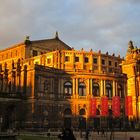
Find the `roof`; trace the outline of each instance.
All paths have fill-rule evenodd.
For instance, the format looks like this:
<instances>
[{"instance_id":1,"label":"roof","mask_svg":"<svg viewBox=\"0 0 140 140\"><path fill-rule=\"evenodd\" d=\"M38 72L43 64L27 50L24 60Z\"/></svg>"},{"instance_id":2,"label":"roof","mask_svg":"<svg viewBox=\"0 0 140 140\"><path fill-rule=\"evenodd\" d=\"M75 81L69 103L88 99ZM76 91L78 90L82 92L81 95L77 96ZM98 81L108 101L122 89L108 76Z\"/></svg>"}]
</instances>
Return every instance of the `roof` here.
<instances>
[{"instance_id":1,"label":"roof","mask_svg":"<svg viewBox=\"0 0 140 140\"><path fill-rule=\"evenodd\" d=\"M0 50L0 52L1 52L16 48L16 47L20 47L22 45L34 47L45 49L49 51L60 50L69 50L73 49L61 40L59 39L58 34L57 32L55 38L47 39L39 40L35 40L31 41L29 40L29 36L27 36L24 42L21 42L17 44L13 45L10 47L4 48L6 49Z\"/></svg>"},{"instance_id":2,"label":"roof","mask_svg":"<svg viewBox=\"0 0 140 140\"><path fill-rule=\"evenodd\" d=\"M50 39L38 40L30 41L30 44L29 42L28 46L40 48L45 49L49 51L60 50L69 50L73 49L58 38L52 38L54 39Z\"/></svg>"}]
</instances>

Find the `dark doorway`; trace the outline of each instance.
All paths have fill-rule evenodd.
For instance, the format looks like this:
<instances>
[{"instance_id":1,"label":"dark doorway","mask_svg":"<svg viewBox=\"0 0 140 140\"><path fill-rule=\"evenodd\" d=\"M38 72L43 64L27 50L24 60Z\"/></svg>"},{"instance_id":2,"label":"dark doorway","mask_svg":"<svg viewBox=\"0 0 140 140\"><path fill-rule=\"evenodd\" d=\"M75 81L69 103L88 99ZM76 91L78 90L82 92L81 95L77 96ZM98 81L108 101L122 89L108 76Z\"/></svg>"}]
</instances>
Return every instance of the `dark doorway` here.
<instances>
[{"instance_id":1,"label":"dark doorway","mask_svg":"<svg viewBox=\"0 0 140 140\"><path fill-rule=\"evenodd\" d=\"M71 128L71 124L72 112L70 108L66 108L64 112L64 127L67 128Z\"/></svg>"},{"instance_id":2,"label":"dark doorway","mask_svg":"<svg viewBox=\"0 0 140 140\"><path fill-rule=\"evenodd\" d=\"M65 117L64 120L64 127L67 128L71 128L71 118L69 117Z\"/></svg>"}]
</instances>

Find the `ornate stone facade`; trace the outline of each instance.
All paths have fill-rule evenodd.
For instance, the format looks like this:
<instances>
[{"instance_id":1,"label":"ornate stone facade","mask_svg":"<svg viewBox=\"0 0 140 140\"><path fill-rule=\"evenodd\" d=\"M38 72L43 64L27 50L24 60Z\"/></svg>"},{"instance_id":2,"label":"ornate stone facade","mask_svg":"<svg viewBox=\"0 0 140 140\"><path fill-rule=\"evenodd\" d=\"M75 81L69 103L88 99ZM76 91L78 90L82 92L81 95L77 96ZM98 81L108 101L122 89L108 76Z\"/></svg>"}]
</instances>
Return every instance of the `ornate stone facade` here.
<instances>
[{"instance_id":1,"label":"ornate stone facade","mask_svg":"<svg viewBox=\"0 0 140 140\"><path fill-rule=\"evenodd\" d=\"M133 115L133 116L130 117L137 120L139 120L140 118L140 49L136 47L133 46L133 42L131 40L128 45L128 49L127 51L126 58L122 63L122 72L126 74L127 74L127 92L126 92L128 96L132 96Z\"/></svg>"},{"instance_id":2,"label":"ornate stone facade","mask_svg":"<svg viewBox=\"0 0 140 140\"><path fill-rule=\"evenodd\" d=\"M121 100L121 116L118 121L120 122L121 127L124 127L123 120L125 119L124 108L124 97L127 95L132 95L133 97L134 116L132 118L139 118L139 93L140 87L139 64L139 49L129 47L128 53L125 60L124 60L118 56L106 54L102 54L101 51L95 52L91 50L87 52L82 49L80 50L75 50L60 40L57 33L55 38L51 39L35 41L30 41L28 36L25 41L25 42L6 49L0 52L0 82L1 104L10 104L8 107L14 104L13 110L14 114L12 113L17 118L11 125L16 127L20 121L19 111L17 105L22 104L22 108L21 112L25 113L24 120L22 123L22 127L56 128L65 127L81 128L92 127L96 128L101 127L106 123L105 127L108 127L108 118L102 118L100 114L101 108L101 96L107 96L109 100L109 110L112 110L112 96L120 96ZM97 101L97 115L95 118L91 118L89 112L89 105L91 97L96 97ZM6 118L4 113L0 113L2 119ZM3 121L4 122L11 119L7 117L7 120ZM9 100L6 99L11 99L11 103ZM132 62L130 58L133 58ZM130 72L131 68L133 72Z\"/></svg>"}]
</instances>

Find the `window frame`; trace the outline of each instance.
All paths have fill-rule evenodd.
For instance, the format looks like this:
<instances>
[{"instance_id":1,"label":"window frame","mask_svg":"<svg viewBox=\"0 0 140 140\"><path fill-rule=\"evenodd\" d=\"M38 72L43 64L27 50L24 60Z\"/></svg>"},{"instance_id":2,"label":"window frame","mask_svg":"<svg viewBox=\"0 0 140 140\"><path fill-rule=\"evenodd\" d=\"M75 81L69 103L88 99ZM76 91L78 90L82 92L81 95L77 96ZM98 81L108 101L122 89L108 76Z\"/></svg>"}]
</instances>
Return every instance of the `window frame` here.
<instances>
[{"instance_id":1,"label":"window frame","mask_svg":"<svg viewBox=\"0 0 140 140\"><path fill-rule=\"evenodd\" d=\"M84 61L85 63L89 63L89 58L88 57L84 57Z\"/></svg>"},{"instance_id":2,"label":"window frame","mask_svg":"<svg viewBox=\"0 0 140 140\"><path fill-rule=\"evenodd\" d=\"M75 56L75 62L79 62L79 56Z\"/></svg>"},{"instance_id":3,"label":"window frame","mask_svg":"<svg viewBox=\"0 0 140 140\"><path fill-rule=\"evenodd\" d=\"M100 87L99 84L97 82L93 82L93 84L92 84L92 94L94 97L99 97L100 96ZM94 91L95 90L95 92ZM96 85L96 86L95 86ZM96 92L96 93L95 93Z\"/></svg>"},{"instance_id":4,"label":"window frame","mask_svg":"<svg viewBox=\"0 0 140 140\"><path fill-rule=\"evenodd\" d=\"M107 83L106 86L106 93L105 93L108 98L112 98L113 96L113 95L112 91L113 93L112 86L110 83ZM108 87L109 86L111 87Z\"/></svg>"},{"instance_id":5,"label":"window frame","mask_svg":"<svg viewBox=\"0 0 140 140\"><path fill-rule=\"evenodd\" d=\"M93 64L98 64L98 59L97 58L93 58ZM95 62L95 60L96 60L96 61Z\"/></svg>"},{"instance_id":6,"label":"window frame","mask_svg":"<svg viewBox=\"0 0 140 140\"><path fill-rule=\"evenodd\" d=\"M70 60L70 56L65 56L65 62L69 62Z\"/></svg>"},{"instance_id":7,"label":"window frame","mask_svg":"<svg viewBox=\"0 0 140 140\"><path fill-rule=\"evenodd\" d=\"M102 65L105 65L106 64L105 59L100 60L102 61Z\"/></svg>"},{"instance_id":8,"label":"window frame","mask_svg":"<svg viewBox=\"0 0 140 140\"><path fill-rule=\"evenodd\" d=\"M69 81L67 81L65 82L63 88L64 86L64 95L67 96L72 96L72 83ZM67 91L67 92L66 93L66 91Z\"/></svg>"},{"instance_id":9,"label":"window frame","mask_svg":"<svg viewBox=\"0 0 140 140\"><path fill-rule=\"evenodd\" d=\"M79 96L86 96L86 84L84 82L80 82L78 85L78 92Z\"/></svg>"}]
</instances>

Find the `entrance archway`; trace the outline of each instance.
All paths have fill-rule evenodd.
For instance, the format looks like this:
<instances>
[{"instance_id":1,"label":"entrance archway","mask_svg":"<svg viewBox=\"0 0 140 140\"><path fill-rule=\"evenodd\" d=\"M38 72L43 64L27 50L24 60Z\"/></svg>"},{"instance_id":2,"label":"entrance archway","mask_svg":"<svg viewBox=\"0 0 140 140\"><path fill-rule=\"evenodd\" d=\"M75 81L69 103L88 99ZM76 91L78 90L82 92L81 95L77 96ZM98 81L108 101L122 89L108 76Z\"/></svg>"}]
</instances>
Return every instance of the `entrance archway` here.
<instances>
[{"instance_id":1,"label":"entrance archway","mask_svg":"<svg viewBox=\"0 0 140 140\"><path fill-rule=\"evenodd\" d=\"M96 109L96 117L94 117L94 128L96 129L100 128L100 110L98 109Z\"/></svg>"},{"instance_id":2,"label":"entrance archway","mask_svg":"<svg viewBox=\"0 0 140 140\"><path fill-rule=\"evenodd\" d=\"M85 130L86 128L86 116L85 118L86 113L85 109L80 109L79 114L79 129L81 130Z\"/></svg>"}]
</instances>

